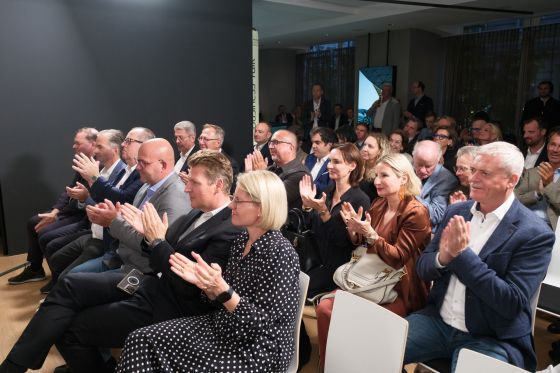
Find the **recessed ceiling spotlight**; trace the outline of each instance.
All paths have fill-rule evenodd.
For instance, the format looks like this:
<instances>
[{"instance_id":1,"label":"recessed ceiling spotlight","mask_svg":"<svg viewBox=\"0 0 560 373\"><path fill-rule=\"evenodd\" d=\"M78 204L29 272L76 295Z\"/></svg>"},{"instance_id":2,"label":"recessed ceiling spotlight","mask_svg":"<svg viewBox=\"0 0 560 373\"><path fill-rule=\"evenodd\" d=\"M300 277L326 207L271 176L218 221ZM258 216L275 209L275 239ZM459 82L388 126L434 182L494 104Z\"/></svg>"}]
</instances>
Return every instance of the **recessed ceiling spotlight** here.
<instances>
[{"instance_id":1,"label":"recessed ceiling spotlight","mask_svg":"<svg viewBox=\"0 0 560 373\"><path fill-rule=\"evenodd\" d=\"M325 33L325 36L328 37L330 35L327 33Z\"/></svg>"},{"instance_id":2,"label":"recessed ceiling spotlight","mask_svg":"<svg viewBox=\"0 0 560 373\"><path fill-rule=\"evenodd\" d=\"M275 43L280 44L281 44L281 41L278 41Z\"/></svg>"}]
</instances>

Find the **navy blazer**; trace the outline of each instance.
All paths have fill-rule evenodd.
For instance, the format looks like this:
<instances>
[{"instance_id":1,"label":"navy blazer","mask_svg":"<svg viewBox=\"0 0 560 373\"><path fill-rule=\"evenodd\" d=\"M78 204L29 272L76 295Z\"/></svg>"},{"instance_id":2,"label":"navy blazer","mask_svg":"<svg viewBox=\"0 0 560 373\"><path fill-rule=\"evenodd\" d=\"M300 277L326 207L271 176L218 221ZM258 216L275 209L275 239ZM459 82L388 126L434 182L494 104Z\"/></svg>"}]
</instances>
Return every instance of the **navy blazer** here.
<instances>
[{"instance_id":1,"label":"navy blazer","mask_svg":"<svg viewBox=\"0 0 560 373\"><path fill-rule=\"evenodd\" d=\"M331 159L327 159L323 164L317 175L317 177L313 180L316 187L317 197L320 198L322 193L327 187L333 183L329 176L327 169L327 166ZM317 161L317 157L311 154L306 157L305 161L305 165L307 169L308 169L310 173L314 166Z\"/></svg>"},{"instance_id":2,"label":"navy blazer","mask_svg":"<svg viewBox=\"0 0 560 373\"><path fill-rule=\"evenodd\" d=\"M534 350L531 330L532 314L530 301L545 277L550 260L555 237L551 229L534 217L534 213L525 207L516 199L508 211L478 255L468 248L455 258L443 269L437 268L435 263L442 232L451 217L458 215L463 216L467 222L472 219L471 208L475 201L468 201L450 205L434 237L417 262L417 271L420 278L426 281L434 281L429 295L427 307L418 312L438 317L452 273L466 286L465 301L465 321L467 328L472 335L489 337L497 340L508 353L510 363L534 372L536 365L536 358Z\"/></svg>"},{"instance_id":3,"label":"navy blazer","mask_svg":"<svg viewBox=\"0 0 560 373\"><path fill-rule=\"evenodd\" d=\"M115 187L124 175L126 171L126 164L118 174L116 178L107 180L101 177L96 180L90 187L90 197L86 202L86 204L92 204L101 202L105 199L109 199L114 203L120 202L121 203L132 203L137 192L144 183L140 180L140 174L136 169L132 172L124 183L119 187Z\"/></svg>"}]
</instances>

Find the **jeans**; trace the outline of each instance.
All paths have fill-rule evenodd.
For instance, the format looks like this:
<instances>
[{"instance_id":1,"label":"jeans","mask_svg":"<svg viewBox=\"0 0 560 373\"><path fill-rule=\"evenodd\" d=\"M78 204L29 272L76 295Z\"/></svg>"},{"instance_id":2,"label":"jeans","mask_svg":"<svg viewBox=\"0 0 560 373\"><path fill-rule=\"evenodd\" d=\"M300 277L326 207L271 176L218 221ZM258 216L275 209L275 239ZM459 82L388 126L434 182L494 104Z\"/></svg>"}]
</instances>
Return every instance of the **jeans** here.
<instances>
[{"instance_id":1,"label":"jeans","mask_svg":"<svg viewBox=\"0 0 560 373\"><path fill-rule=\"evenodd\" d=\"M508 355L504 348L499 345L497 340L487 337L475 337L468 333L458 330L447 324L438 316L431 316L415 313L406 317L409 324L407 341L404 360L404 364L419 362L424 362L432 359L443 358L452 358L451 372L455 371L459 351L463 348L469 349L508 363Z\"/></svg>"},{"instance_id":2,"label":"jeans","mask_svg":"<svg viewBox=\"0 0 560 373\"><path fill-rule=\"evenodd\" d=\"M105 272L111 269L105 265L103 261L103 256L87 261L75 267L68 272L70 273L87 272L94 273L98 273Z\"/></svg>"}]
</instances>

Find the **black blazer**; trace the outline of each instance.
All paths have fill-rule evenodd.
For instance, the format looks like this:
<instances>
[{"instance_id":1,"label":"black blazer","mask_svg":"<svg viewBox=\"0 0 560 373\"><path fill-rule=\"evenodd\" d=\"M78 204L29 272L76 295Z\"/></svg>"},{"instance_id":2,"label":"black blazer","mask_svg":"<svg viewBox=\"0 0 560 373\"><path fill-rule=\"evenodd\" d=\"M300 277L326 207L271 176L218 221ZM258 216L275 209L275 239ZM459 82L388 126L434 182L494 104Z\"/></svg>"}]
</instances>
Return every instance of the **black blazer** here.
<instances>
[{"instance_id":1,"label":"black blazer","mask_svg":"<svg viewBox=\"0 0 560 373\"><path fill-rule=\"evenodd\" d=\"M188 156L180 171L181 172L187 172L188 170L188 162L191 157L199 150L200 150L198 145L195 143L194 147Z\"/></svg>"},{"instance_id":2,"label":"black blazer","mask_svg":"<svg viewBox=\"0 0 560 373\"><path fill-rule=\"evenodd\" d=\"M407 110L424 123L426 113L434 110L433 100L429 96L424 95L418 102L415 106L415 98L411 99L407 107Z\"/></svg>"},{"instance_id":3,"label":"black blazer","mask_svg":"<svg viewBox=\"0 0 560 373\"><path fill-rule=\"evenodd\" d=\"M304 133L305 139L309 139L309 133L313 125L313 121L310 121L310 116L312 112L314 112L313 100L309 100L304 104L303 113L304 129ZM329 101L322 98L319 110L321 112L321 116L318 121L318 127L328 127L331 116L331 105Z\"/></svg>"},{"instance_id":4,"label":"black blazer","mask_svg":"<svg viewBox=\"0 0 560 373\"><path fill-rule=\"evenodd\" d=\"M241 233L241 229L232 225L231 220L231 210L227 207L196 228L185 237L179 240L181 236L194 221L202 214L202 210L194 209L185 216L179 218L170 226L166 235L166 240L152 248L143 247L150 257L150 265L155 273L161 272L162 287L169 289L184 315L192 315L206 312L211 308L209 304L203 301L201 297L201 290L177 276L170 270L169 259L171 254L178 252L193 260L191 251L198 252L207 263L216 263L225 269L230 253L231 243L235 237ZM157 314L158 310L153 310Z\"/></svg>"}]
</instances>

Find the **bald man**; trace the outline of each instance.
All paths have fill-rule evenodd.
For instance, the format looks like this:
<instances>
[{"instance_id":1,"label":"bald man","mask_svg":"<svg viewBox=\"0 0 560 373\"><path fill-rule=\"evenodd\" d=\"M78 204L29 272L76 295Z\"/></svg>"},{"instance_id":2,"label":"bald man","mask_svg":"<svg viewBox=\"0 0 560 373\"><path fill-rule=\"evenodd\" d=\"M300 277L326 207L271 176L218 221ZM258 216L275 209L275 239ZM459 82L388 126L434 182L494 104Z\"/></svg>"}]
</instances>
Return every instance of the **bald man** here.
<instances>
[{"instance_id":1,"label":"bald man","mask_svg":"<svg viewBox=\"0 0 560 373\"><path fill-rule=\"evenodd\" d=\"M259 153L256 157L250 155L248 157L251 161L246 160L245 165L246 171L258 169L267 169L277 174L283 182L287 192L288 204L289 209L302 207L302 203L299 191L299 182L304 175L311 175L306 167L296 159L297 149L297 138L294 133L286 130L280 130L274 133L269 143L269 148L273 164L267 168L267 164Z\"/></svg>"},{"instance_id":2,"label":"bald man","mask_svg":"<svg viewBox=\"0 0 560 373\"><path fill-rule=\"evenodd\" d=\"M137 193L132 204L140 209L148 202L154 205L160 216L167 212L168 221L170 226L181 216L188 214L191 210L190 199L184 191L184 185L174 170L175 159L173 147L166 139L156 138L144 142L139 149L136 167L144 184ZM74 269L70 272L101 272L121 268L126 271L135 268L145 273L152 272L148 258L142 254L141 243L144 238L126 223L112 203L102 204L87 207L88 216L91 222L109 228L110 235L115 239L111 244L111 249L102 256L84 263Z\"/></svg>"}]
</instances>

